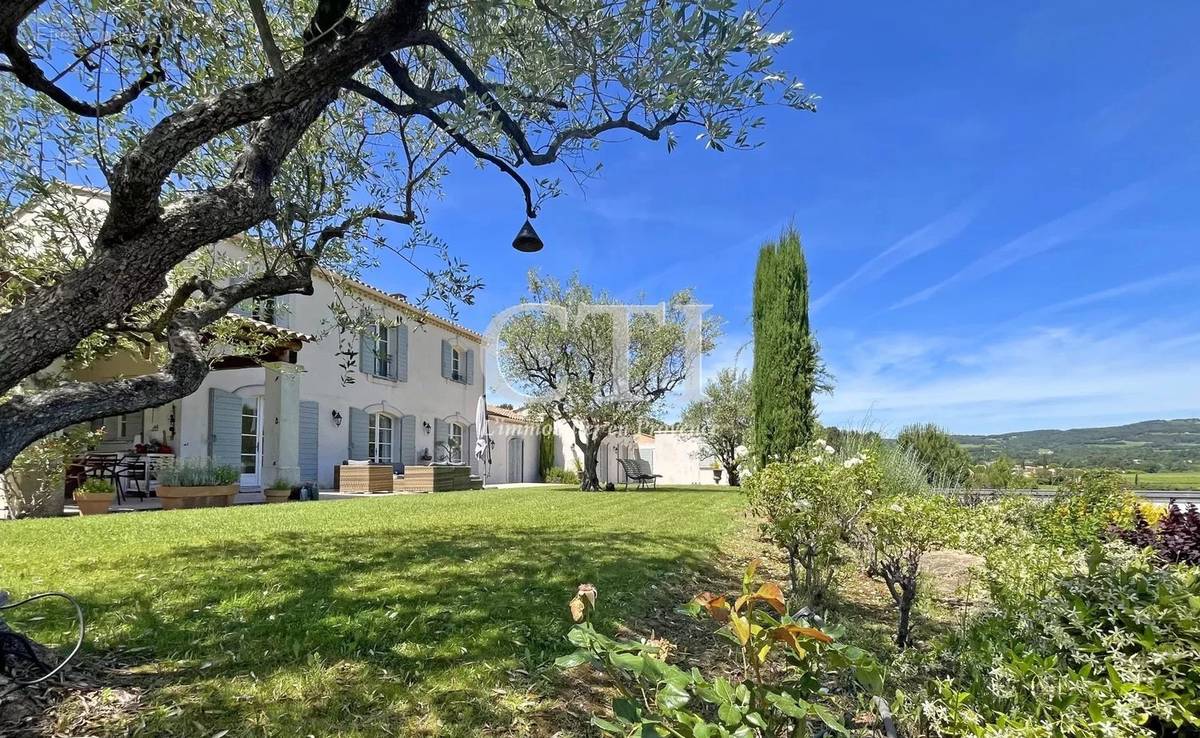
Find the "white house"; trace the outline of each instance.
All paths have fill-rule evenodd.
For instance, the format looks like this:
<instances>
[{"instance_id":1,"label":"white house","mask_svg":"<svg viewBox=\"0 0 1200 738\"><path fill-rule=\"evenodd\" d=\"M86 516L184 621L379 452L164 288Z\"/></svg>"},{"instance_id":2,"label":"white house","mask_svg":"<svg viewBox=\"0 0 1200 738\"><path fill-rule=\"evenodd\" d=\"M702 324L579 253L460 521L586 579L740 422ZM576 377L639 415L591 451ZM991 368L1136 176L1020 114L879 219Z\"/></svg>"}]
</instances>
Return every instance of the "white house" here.
<instances>
[{"instance_id":1,"label":"white house","mask_svg":"<svg viewBox=\"0 0 1200 738\"><path fill-rule=\"evenodd\" d=\"M159 440L171 446L180 458L209 458L241 468L243 488L263 487L277 480L315 481L324 488L333 486L333 469L349 458L405 465L439 463L476 465L474 412L482 392L482 337L464 327L414 307L403 298L338 275L324 273L315 278L313 296L288 295L254 310L254 318L279 325L276 331L281 337L302 342L294 363L280 362L210 372L199 390L164 407L105 420L107 449L129 448L136 440ZM364 303L379 319L357 341L358 356L355 368L347 375L338 333L332 330L328 305L337 298L336 291ZM128 356L99 363L79 378L88 379L136 372Z\"/></svg>"},{"instance_id":2,"label":"white house","mask_svg":"<svg viewBox=\"0 0 1200 738\"><path fill-rule=\"evenodd\" d=\"M493 442L492 463L484 480L486 484L496 484L539 481L540 426L518 411L488 404L487 409L489 431Z\"/></svg>"},{"instance_id":3,"label":"white house","mask_svg":"<svg viewBox=\"0 0 1200 738\"><path fill-rule=\"evenodd\" d=\"M243 320L252 330L269 335L280 347L272 362L227 361L207 376L199 390L165 406L103 420L106 436L99 451L126 451L139 442L159 441L170 446L179 458L208 458L240 468L243 488L265 487L276 481L315 481L322 487L332 487L334 467L351 458L398 464L475 464L475 411L482 392L482 336L462 326L413 306L401 294L389 294L358 280L330 272L315 272L313 295L289 295L249 307ZM158 368L137 356L122 353L76 373L82 381L148 373ZM362 336L339 335L328 306L336 301L365 307L376 318ZM108 204L104 192L71 187L82 214L101 214ZM39 225L35 207L23 212L15 227L29 229L36 245ZM236 260L246 254L236 242L226 241L212 249ZM347 347L357 350L356 366L346 372Z\"/></svg>"}]
</instances>

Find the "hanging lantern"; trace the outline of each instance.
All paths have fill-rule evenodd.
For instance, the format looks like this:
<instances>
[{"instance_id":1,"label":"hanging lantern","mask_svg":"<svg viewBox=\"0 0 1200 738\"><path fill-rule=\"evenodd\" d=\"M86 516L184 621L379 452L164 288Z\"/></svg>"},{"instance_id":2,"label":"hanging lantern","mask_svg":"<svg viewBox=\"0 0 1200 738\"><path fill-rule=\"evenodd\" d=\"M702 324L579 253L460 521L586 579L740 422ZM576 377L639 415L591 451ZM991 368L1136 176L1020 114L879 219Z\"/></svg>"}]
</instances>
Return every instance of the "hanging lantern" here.
<instances>
[{"instance_id":1,"label":"hanging lantern","mask_svg":"<svg viewBox=\"0 0 1200 738\"><path fill-rule=\"evenodd\" d=\"M531 222L527 219L513 241L513 248L519 251L529 253L540 251L544 246L543 242L532 226Z\"/></svg>"}]
</instances>

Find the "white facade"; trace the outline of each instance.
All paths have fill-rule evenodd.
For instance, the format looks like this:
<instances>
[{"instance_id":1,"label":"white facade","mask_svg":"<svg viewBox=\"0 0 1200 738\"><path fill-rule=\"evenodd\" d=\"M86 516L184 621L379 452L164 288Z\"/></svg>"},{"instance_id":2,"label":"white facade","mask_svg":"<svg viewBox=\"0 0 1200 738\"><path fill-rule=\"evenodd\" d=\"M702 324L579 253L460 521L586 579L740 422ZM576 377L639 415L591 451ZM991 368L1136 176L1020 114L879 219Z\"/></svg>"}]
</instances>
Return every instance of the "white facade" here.
<instances>
[{"instance_id":1,"label":"white facade","mask_svg":"<svg viewBox=\"0 0 1200 738\"><path fill-rule=\"evenodd\" d=\"M485 485L541 481L539 471L540 437L538 424L528 421L511 411L503 412L489 408L489 431L493 440L492 463L484 479Z\"/></svg>"},{"instance_id":2,"label":"white facade","mask_svg":"<svg viewBox=\"0 0 1200 738\"><path fill-rule=\"evenodd\" d=\"M483 354L480 335L417 309L400 298L338 276L314 276L314 295L288 295L277 300L273 322L313 338L298 352L296 364L279 364L210 372L198 391L163 408L151 409L130 418L111 418L104 421L109 439L100 450L128 450L136 440L160 440L170 445L180 458L213 458L226 464L235 457L244 466L243 487L264 487L279 479L296 482L314 479L323 488L333 487L333 469L349 458L368 458L398 464L462 463L477 468L473 451L475 443L474 413L483 389ZM384 336L339 336L326 306L340 298L343 303L360 302L382 323ZM239 399L242 405L241 432L231 439L221 408L236 414ZM360 354L349 373L343 366L348 348ZM98 366L91 374L117 375L111 364Z\"/></svg>"},{"instance_id":3,"label":"white facade","mask_svg":"<svg viewBox=\"0 0 1200 738\"><path fill-rule=\"evenodd\" d=\"M681 485L714 484L712 470L714 457L701 454L699 441L695 436L675 431L659 431L654 434L652 466L654 473L663 475L659 482L663 484ZM723 473L721 484L728 484Z\"/></svg>"}]
</instances>

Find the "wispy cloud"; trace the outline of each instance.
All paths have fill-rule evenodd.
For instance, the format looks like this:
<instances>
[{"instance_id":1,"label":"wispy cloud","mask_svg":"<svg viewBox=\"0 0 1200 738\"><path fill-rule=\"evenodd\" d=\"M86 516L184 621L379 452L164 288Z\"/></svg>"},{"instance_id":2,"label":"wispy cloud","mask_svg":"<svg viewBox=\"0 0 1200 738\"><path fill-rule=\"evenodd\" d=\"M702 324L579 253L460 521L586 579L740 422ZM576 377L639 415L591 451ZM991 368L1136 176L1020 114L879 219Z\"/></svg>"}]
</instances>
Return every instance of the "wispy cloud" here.
<instances>
[{"instance_id":1,"label":"wispy cloud","mask_svg":"<svg viewBox=\"0 0 1200 738\"><path fill-rule=\"evenodd\" d=\"M1143 294L1176 284L1191 283L1200 278L1200 268L1180 271L1173 271L1155 276L1129 282L1093 292L1074 298L1054 303L1026 314L1021 318L1039 317L1067 311L1105 301L1138 294Z\"/></svg>"},{"instance_id":2,"label":"wispy cloud","mask_svg":"<svg viewBox=\"0 0 1200 738\"><path fill-rule=\"evenodd\" d=\"M857 344L851 353L832 362L837 381L835 393L818 399L824 422L854 425L868 415L892 434L906 423L932 421L962 433L992 433L1036 428L1120 423L1159 417L1194 417L1200 414L1200 395L1193 380L1200 353L1194 325L1189 328L1153 321L1118 332L1057 327L1013 333L979 345L975 339L930 338L914 341L905 336L881 336ZM889 351L886 362L879 358L892 342L899 347Z\"/></svg>"},{"instance_id":3,"label":"wispy cloud","mask_svg":"<svg viewBox=\"0 0 1200 738\"><path fill-rule=\"evenodd\" d=\"M980 279L1007 268L1019 262L1076 239L1107 221L1121 211L1131 206L1145 195L1144 183L1135 183L1029 231L982 256L944 280L911 294L893 305L892 309L908 306L925 300L948 287L962 282Z\"/></svg>"},{"instance_id":4,"label":"wispy cloud","mask_svg":"<svg viewBox=\"0 0 1200 738\"><path fill-rule=\"evenodd\" d=\"M862 265L854 273L828 290L812 303L812 310L818 310L851 285L870 283L908 261L943 245L960 234L973 220L978 210L977 203L965 204L908 234Z\"/></svg>"}]
</instances>

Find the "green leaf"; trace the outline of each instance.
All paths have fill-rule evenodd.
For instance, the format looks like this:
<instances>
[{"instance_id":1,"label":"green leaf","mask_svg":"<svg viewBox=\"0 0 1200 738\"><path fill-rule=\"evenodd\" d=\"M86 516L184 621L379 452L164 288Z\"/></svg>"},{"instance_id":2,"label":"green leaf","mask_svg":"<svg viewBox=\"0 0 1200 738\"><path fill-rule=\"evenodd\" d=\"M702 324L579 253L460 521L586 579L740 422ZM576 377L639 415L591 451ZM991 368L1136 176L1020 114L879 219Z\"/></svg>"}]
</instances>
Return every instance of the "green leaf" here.
<instances>
[{"instance_id":1,"label":"green leaf","mask_svg":"<svg viewBox=\"0 0 1200 738\"><path fill-rule=\"evenodd\" d=\"M745 721L751 725L758 728L763 729L767 728L767 723L758 712L748 712L745 716Z\"/></svg>"},{"instance_id":2,"label":"green leaf","mask_svg":"<svg viewBox=\"0 0 1200 738\"><path fill-rule=\"evenodd\" d=\"M591 723L605 732L614 734L623 735L625 732L625 728L617 724L594 715L591 720Z\"/></svg>"},{"instance_id":3,"label":"green leaf","mask_svg":"<svg viewBox=\"0 0 1200 738\"><path fill-rule=\"evenodd\" d=\"M742 712L738 707L729 702L722 702L718 708L718 718L726 725L733 726L739 724L742 719Z\"/></svg>"},{"instance_id":4,"label":"green leaf","mask_svg":"<svg viewBox=\"0 0 1200 738\"><path fill-rule=\"evenodd\" d=\"M591 655L589 651L581 649L569 654L557 658L554 663L557 667L564 670L574 668L583 664L591 660Z\"/></svg>"},{"instance_id":5,"label":"green leaf","mask_svg":"<svg viewBox=\"0 0 1200 738\"><path fill-rule=\"evenodd\" d=\"M854 672L857 680L872 694L880 694L883 689L883 679L879 665L871 664L873 665L864 665L856 667Z\"/></svg>"},{"instance_id":6,"label":"green leaf","mask_svg":"<svg viewBox=\"0 0 1200 738\"><path fill-rule=\"evenodd\" d=\"M849 732L842 723L829 709L822 705L815 703L810 703L811 711L823 722L831 729L843 735L849 735Z\"/></svg>"},{"instance_id":7,"label":"green leaf","mask_svg":"<svg viewBox=\"0 0 1200 738\"><path fill-rule=\"evenodd\" d=\"M627 698L619 698L612 701L613 711L615 716L624 721L631 723L636 723L641 719L640 708L634 701Z\"/></svg>"},{"instance_id":8,"label":"green leaf","mask_svg":"<svg viewBox=\"0 0 1200 738\"><path fill-rule=\"evenodd\" d=\"M690 697L689 693L685 690L673 684L668 683L661 687L656 696L656 701L659 707L664 710L677 710L682 708L688 704Z\"/></svg>"},{"instance_id":9,"label":"green leaf","mask_svg":"<svg viewBox=\"0 0 1200 738\"><path fill-rule=\"evenodd\" d=\"M806 718L810 707L810 703L795 698L790 695L777 693L768 693L766 700L781 712L790 717L798 719L802 719Z\"/></svg>"}]
</instances>

